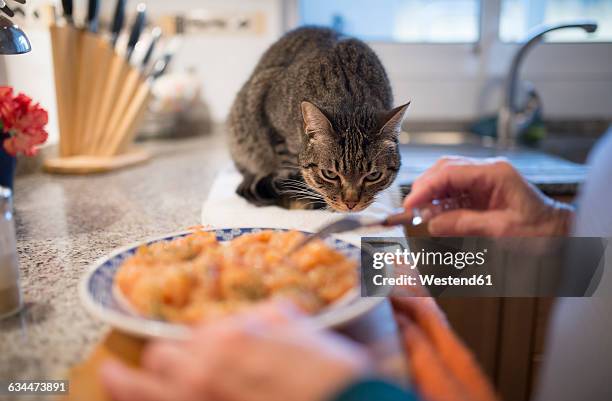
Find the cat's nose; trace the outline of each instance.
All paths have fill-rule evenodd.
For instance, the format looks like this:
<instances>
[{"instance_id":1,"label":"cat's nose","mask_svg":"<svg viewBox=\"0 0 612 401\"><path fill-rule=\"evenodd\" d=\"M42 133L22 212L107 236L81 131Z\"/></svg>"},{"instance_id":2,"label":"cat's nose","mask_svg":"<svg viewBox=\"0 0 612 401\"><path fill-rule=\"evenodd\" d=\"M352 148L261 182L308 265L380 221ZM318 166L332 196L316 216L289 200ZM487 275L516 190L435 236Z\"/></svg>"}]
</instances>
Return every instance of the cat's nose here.
<instances>
[{"instance_id":1,"label":"cat's nose","mask_svg":"<svg viewBox=\"0 0 612 401\"><path fill-rule=\"evenodd\" d=\"M356 207L355 206L359 203L356 201L346 201L344 202L348 209L351 210Z\"/></svg>"}]
</instances>

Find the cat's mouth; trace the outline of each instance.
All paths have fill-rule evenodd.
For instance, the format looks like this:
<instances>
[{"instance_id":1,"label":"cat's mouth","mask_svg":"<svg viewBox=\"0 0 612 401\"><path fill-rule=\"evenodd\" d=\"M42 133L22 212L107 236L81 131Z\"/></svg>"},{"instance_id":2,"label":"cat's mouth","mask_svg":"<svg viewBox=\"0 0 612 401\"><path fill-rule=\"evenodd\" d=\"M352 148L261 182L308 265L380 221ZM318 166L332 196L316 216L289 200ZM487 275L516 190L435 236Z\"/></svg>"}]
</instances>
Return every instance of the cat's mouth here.
<instances>
[{"instance_id":1,"label":"cat's mouth","mask_svg":"<svg viewBox=\"0 0 612 401\"><path fill-rule=\"evenodd\" d=\"M330 207L336 211L343 212L349 212L349 213L362 211L368 207L374 202L374 197L366 200L360 200L357 202L349 202L345 201L339 197L331 197L325 194L325 192L319 189L316 184L309 175L303 173L304 180L311 190L317 194L314 196L319 198L323 201Z\"/></svg>"},{"instance_id":2,"label":"cat's mouth","mask_svg":"<svg viewBox=\"0 0 612 401\"><path fill-rule=\"evenodd\" d=\"M373 203L373 199L365 202L360 202L356 204L348 204L341 201L339 202L326 199L326 203L335 210L341 212L347 212L352 213L361 211L365 209Z\"/></svg>"}]
</instances>

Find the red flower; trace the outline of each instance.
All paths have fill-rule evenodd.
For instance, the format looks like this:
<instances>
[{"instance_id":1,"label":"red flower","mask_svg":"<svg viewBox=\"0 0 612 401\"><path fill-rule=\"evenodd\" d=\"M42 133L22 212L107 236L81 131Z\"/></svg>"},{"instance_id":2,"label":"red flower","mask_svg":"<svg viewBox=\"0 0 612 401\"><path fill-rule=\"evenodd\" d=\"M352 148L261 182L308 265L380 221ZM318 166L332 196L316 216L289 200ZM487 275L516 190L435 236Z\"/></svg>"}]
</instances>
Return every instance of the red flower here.
<instances>
[{"instance_id":1,"label":"red flower","mask_svg":"<svg viewBox=\"0 0 612 401\"><path fill-rule=\"evenodd\" d=\"M10 87L0 87L0 119L3 124L3 130L7 131L11 128L15 107L15 105L13 93L13 89Z\"/></svg>"},{"instance_id":2,"label":"red flower","mask_svg":"<svg viewBox=\"0 0 612 401\"><path fill-rule=\"evenodd\" d=\"M0 119L3 125L3 131L10 136L4 140L3 147L9 154L14 155L21 153L30 156L36 154L37 146L45 142L48 137L45 127L48 122L48 113L37 104L32 104L32 99L22 93L13 98L13 92L11 87L0 87Z\"/></svg>"}]
</instances>

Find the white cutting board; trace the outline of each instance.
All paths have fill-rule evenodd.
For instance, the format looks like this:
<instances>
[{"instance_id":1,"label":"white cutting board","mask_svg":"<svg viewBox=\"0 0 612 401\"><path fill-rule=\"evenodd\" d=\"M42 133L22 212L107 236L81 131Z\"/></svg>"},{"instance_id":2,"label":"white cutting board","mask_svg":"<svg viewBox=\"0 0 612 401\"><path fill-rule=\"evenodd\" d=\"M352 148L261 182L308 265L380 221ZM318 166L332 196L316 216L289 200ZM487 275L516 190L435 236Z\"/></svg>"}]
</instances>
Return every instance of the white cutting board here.
<instances>
[{"instance_id":1,"label":"white cutting board","mask_svg":"<svg viewBox=\"0 0 612 401\"><path fill-rule=\"evenodd\" d=\"M306 231L315 231L323 225L343 217L343 213L319 210L289 210L275 206L259 207L252 205L235 193L236 189L242 178L240 174L232 165L219 172L210 191L208 199L204 202L202 210L202 223L205 227L214 228L228 228L251 227L292 229ZM354 214L370 218L383 218L401 206L401 195L398 187L392 187L379 195L378 200L365 210ZM338 235L339 238L359 246L361 236L380 237L403 237L403 232L401 228L391 228L378 231L370 230L352 232Z\"/></svg>"}]
</instances>

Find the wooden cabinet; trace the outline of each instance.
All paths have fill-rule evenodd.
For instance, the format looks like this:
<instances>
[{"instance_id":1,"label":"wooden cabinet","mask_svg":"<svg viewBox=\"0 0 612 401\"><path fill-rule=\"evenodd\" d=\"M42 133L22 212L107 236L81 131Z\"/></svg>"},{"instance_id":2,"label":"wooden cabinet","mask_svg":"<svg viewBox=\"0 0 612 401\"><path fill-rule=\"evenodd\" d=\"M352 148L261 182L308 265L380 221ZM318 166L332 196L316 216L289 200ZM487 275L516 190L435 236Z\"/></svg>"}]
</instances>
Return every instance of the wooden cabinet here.
<instances>
[{"instance_id":1,"label":"wooden cabinet","mask_svg":"<svg viewBox=\"0 0 612 401\"><path fill-rule=\"evenodd\" d=\"M438 298L437 302L446 314L449 322L455 331L472 351L485 372L494 384L503 401L529 401L538 383L539 372L546 346L547 331L555 298ZM422 237L431 237L425 224L417 227L406 227L407 237L413 240ZM554 196L557 201L572 203L574 196Z\"/></svg>"},{"instance_id":2,"label":"wooden cabinet","mask_svg":"<svg viewBox=\"0 0 612 401\"><path fill-rule=\"evenodd\" d=\"M528 401L536 385L546 341L547 328L554 299L520 298L438 298L437 302L446 314L449 322L455 331L472 351L486 373L494 384L503 401ZM430 237L425 226L409 228L406 232L410 241L418 242L418 237Z\"/></svg>"},{"instance_id":3,"label":"wooden cabinet","mask_svg":"<svg viewBox=\"0 0 612 401\"><path fill-rule=\"evenodd\" d=\"M443 298L436 300L446 314L449 322L455 331L472 351L486 373L494 384L503 401L522 401L529 400L537 381L538 374L545 346L546 335L550 313L554 301L550 299L520 298L466 298L458 299Z\"/></svg>"}]
</instances>

